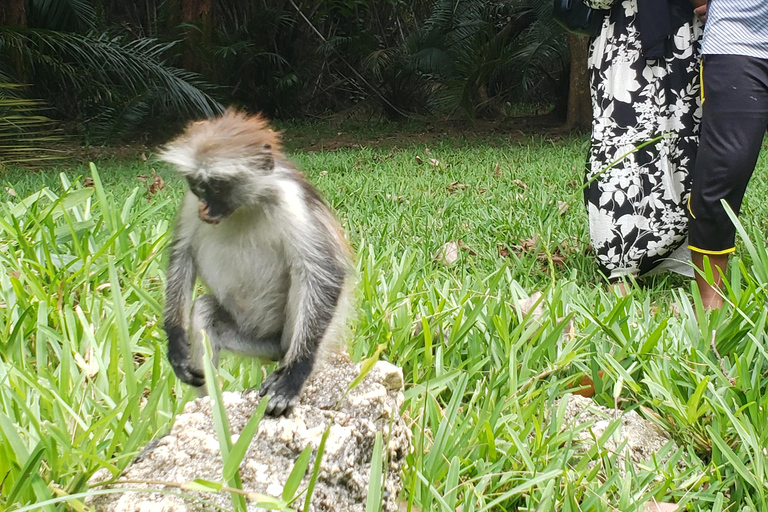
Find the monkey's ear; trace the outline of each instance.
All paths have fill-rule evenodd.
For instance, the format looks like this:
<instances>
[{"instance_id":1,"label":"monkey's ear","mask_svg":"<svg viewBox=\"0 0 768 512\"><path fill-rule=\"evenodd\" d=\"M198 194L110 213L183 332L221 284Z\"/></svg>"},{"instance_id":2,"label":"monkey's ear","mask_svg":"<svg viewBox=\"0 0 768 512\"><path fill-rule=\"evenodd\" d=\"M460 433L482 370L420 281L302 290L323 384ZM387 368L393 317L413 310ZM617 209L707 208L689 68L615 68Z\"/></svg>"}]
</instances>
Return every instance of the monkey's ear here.
<instances>
[{"instance_id":1,"label":"monkey's ear","mask_svg":"<svg viewBox=\"0 0 768 512\"><path fill-rule=\"evenodd\" d=\"M273 154L271 150L272 149L272 145L268 143L263 143L262 148L263 152L261 156L261 164L264 169L270 171L274 169L275 163Z\"/></svg>"}]
</instances>

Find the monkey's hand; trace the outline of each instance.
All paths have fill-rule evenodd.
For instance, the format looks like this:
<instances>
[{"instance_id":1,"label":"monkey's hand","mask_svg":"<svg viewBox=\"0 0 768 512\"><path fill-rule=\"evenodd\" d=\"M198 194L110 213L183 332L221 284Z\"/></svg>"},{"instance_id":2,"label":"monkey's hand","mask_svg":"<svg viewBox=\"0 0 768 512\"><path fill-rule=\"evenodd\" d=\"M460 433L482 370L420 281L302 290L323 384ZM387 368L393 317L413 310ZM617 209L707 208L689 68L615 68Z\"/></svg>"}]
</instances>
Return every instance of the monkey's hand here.
<instances>
[{"instance_id":1,"label":"monkey's hand","mask_svg":"<svg viewBox=\"0 0 768 512\"><path fill-rule=\"evenodd\" d=\"M195 387L202 387L205 383L204 372L193 365L189 352L189 348L186 333L169 333L168 359L177 377L183 382Z\"/></svg>"},{"instance_id":2,"label":"monkey's hand","mask_svg":"<svg viewBox=\"0 0 768 512\"><path fill-rule=\"evenodd\" d=\"M273 416L280 416L289 412L298 401L298 398L304 379L299 378L295 368L279 368L265 379L260 389L260 396L267 396L269 400L266 410L266 413Z\"/></svg>"}]
</instances>

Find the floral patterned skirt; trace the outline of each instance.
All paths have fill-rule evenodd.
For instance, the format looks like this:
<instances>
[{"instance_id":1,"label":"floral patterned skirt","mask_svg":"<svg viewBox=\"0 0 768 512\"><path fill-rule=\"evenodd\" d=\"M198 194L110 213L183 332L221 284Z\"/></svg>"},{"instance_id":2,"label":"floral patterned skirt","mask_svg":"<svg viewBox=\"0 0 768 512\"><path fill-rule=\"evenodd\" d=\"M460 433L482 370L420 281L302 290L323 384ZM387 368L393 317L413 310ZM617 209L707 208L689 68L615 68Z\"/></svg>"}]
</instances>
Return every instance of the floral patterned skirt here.
<instances>
[{"instance_id":1,"label":"floral patterned skirt","mask_svg":"<svg viewBox=\"0 0 768 512\"><path fill-rule=\"evenodd\" d=\"M647 61L643 58L637 23L637 0L623 0L605 21L601 32L590 44L589 69L593 111L593 131L587 166L585 196L592 245L602 272L610 279L631 275L641 275L655 269L685 242L687 229L686 207L691 184L689 177L696 155L701 111L699 73L701 27L692 14L690 23L683 25L668 41L667 58Z\"/></svg>"}]
</instances>

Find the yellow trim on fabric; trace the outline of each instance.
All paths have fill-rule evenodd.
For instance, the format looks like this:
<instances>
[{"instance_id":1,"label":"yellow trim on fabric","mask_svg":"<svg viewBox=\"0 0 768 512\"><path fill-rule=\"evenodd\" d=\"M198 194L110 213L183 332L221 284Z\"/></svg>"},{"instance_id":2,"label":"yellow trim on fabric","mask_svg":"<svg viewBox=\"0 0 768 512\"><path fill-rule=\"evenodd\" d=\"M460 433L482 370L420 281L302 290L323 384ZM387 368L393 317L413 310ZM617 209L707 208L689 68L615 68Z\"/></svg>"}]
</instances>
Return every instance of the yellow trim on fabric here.
<instances>
[{"instance_id":1,"label":"yellow trim on fabric","mask_svg":"<svg viewBox=\"0 0 768 512\"><path fill-rule=\"evenodd\" d=\"M703 58L700 62L699 78L700 82L700 94L702 106L704 104L705 100L704 86L703 71L703 67L704 65Z\"/></svg>"},{"instance_id":2,"label":"yellow trim on fabric","mask_svg":"<svg viewBox=\"0 0 768 512\"><path fill-rule=\"evenodd\" d=\"M687 204L687 208L690 215L692 219L696 219L696 218L692 211L691 206L691 196L689 193Z\"/></svg>"},{"instance_id":3,"label":"yellow trim on fabric","mask_svg":"<svg viewBox=\"0 0 768 512\"><path fill-rule=\"evenodd\" d=\"M697 248L689 244L688 248L693 251L707 255L721 255L730 253L735 251L737 249L734 247L729 249L718 251L713 251Z\"/></svg>"}]
</instances>

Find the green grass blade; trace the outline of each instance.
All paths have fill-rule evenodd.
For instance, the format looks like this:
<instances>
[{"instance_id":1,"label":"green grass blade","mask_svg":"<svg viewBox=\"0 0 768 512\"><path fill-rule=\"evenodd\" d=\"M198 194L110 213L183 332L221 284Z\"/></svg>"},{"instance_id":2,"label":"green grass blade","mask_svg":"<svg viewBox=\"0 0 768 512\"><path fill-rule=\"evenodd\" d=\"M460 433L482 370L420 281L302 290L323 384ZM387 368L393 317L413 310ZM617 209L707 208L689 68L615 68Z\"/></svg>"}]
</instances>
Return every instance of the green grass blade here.
<instances>
[{"instance_id":1,"label":"green grass blade","mask_svg":"<svg viewBox=\"0 0 768 512\"><path fill-rule=\"evenodd\" d=\"M250 418L241 432L237 440L232 447L225 462L223 470L223 477L227 482L234 477L242 461L246 454L251 442L257 431L264 414L269 401L268 397L263 397L257 408Z\"/></svg>"},{"instance_id":2,"label":"green grass blade","mask_svg":"<svg viewBox=\"0 0 768 512\"><path fill-rule=\"evenodd\" d=\"M366 512L379 512L382 507L382 437L380 432L377 432L373 449L371 461L371 467L369 479L368 492L366 500Z\"/></svg>"},{"instance_id":3,"label":"green grass blade","mask_svg":"<svg viewBox=\"0 0 768 512\"><path fill-rule=\"evenodd\" d=\"M294 465L284 486L282 494L282 499L287 502L293 501L296 497L296 493L306 473L310 459L313 450L311 445L307 445L302 451Z\"/></svg>"}]
</instances>

